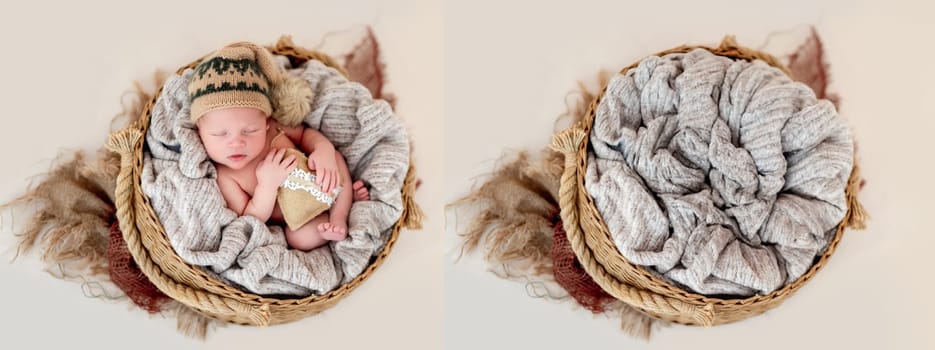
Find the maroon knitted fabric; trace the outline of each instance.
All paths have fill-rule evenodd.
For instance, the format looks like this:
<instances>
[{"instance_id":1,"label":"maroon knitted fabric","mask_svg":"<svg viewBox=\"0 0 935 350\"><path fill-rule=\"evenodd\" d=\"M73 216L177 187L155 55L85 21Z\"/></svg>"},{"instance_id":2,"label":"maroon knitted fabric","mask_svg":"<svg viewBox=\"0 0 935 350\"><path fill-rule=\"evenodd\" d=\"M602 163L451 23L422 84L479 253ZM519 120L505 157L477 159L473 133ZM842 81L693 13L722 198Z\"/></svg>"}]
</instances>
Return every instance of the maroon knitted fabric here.
<instances>
[{"instance_id":1,"label":"maroon knitted fabric","mask_svg":"<svg viewBox=\"0 0 935 350\"><path fill-rule=\"evenodd\" d=\"M604 312L606 303L613 300L612 296L605 292L583 269L572 249L564 231L560 217L553 218L554 226L553 242L551 254L553 262L553 273L556 281L561 286L582 306L596 314Z\"/></svg>"},{"instance_id":2,"label":"maroon knitted fabric","mask_svg":"<svg viewBox=\"0 0 935 350\"><path fill-rule=\"evenodd\" d=\"M161 292L142 272L133 259L122 236L117 220L114 219L110 227L110 237L108 249L109 273L111 279L135 304L151 313L157 313L161 311L161 306L171 298Z\"/></svg>"}]
</instances>

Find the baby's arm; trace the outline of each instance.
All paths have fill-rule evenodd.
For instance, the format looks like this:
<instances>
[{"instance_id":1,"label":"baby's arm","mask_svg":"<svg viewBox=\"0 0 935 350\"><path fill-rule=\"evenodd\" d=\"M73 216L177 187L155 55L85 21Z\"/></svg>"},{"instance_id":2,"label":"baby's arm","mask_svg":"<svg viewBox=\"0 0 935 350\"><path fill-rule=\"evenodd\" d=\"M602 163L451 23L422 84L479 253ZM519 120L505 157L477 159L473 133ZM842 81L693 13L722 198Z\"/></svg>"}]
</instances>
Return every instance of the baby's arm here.
<instances>
[{"instance_id":1,"label":"baby's arm","mask_svg":"<svg viewBox=\"0 0 935 350\"><path fill-rule=\"evenodd\" d=\"M320 150L329 151L334 154L335 150L334 145L322 134L319 131L312 128L305 128L300 142L302 149L308 153L312 153Z\"/></svg>"},{"instance_id":2,"label":"baby's arm","mask_svg":"<svg viewBox=\"0 0 935 350\"><path fill-rule=\"evenodd\" d=\"M251 215L264 222L268 220L272 213L275 204L276 188L269 189L259 184L256 189L252 198L230 177L226 177L219 174L218 180L218 184L229 209L233 210L238 216Z\"/></svg>"},{"instance_id":3,"label":"baby's arm","mask_svg":"<svg viewBox=\"0 0 935 350\"><path fill-rule=\"evenodd\" d=\"M251 215L264 222L268 220L272 214L276 201L277 189L287 176L289 172L295 168L295 157L291 155L286 156L283 149L269 152L265 160L256 169L257 183L252 199L232 177L219 172L218 185L229 208L239 215Z\"/></svg>"},{"instance_id":4,"label":"baby's arm","mask_svg":"<svg viewBox=\"0 0 935 350\"><path fill-rule=\"evenodd\" d=\"M234 211L238 216L243 215L243 211L250 199L249 195L245 192L243 190L230 175L225 172L219 171L217 181L219 188L228 208Z\"/></svg>"},{"instance_id":5,"label":"baby's arm","mask_svg":"<svg viewBox=\"0 0 935 350\"><path fill-rule=\"evenodd\" d=\"M301 144L302 136L306 127L302 124L295 126L286 126L279 124L274 121L274 127L276 127L283 131L284 135L294 144Z\"/></svg>"},{"instance_id":6,"label":"baby's arm","mask_svg":"<svg viewBox=\"0 0 935 350\"><path fill-rule=\"evenodd\" d=\"M268 220L272 214L275 204L278 186L269 186L258 183L257 187L254 192L254 196L248 201L241 215L251 215L264 222Z\"/></svg>"}]
</instances>

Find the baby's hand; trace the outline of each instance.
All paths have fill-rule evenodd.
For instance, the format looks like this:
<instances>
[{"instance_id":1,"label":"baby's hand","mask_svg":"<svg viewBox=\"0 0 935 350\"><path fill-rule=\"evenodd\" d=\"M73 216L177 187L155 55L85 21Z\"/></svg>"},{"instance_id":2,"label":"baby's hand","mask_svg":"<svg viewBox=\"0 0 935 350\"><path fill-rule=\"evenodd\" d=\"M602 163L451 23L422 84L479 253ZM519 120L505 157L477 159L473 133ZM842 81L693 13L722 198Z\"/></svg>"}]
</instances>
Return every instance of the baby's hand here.
<instances>
[{"instance_id":1,"label":"baby's hand","mask_svg":"<svg viewBox=\"0 0 935 350\"><path fill-rule=\"evenodd\" d=\"M295 162L296 158L294 155L285 155L286 149L271 149L264 160L260 162L256 169L257 183L258 188L262 186L267 188L274 189L281 185L285 180L293 169L297 166Z\"/></svg>"},{"instance_id":2,"label":"baby's hand","mask_svg":"<svg viewBox=\"0 0 935 350\"><path fill-rule=\"evenodd\" d=\"M308 158L308 166L310 170L314 170L316 175L316 182L321 188L323 192L328 193L339 185L336 156L337 155L335 151L324 149L317 149L310 154Z\"/></svg>"}]
</instances>

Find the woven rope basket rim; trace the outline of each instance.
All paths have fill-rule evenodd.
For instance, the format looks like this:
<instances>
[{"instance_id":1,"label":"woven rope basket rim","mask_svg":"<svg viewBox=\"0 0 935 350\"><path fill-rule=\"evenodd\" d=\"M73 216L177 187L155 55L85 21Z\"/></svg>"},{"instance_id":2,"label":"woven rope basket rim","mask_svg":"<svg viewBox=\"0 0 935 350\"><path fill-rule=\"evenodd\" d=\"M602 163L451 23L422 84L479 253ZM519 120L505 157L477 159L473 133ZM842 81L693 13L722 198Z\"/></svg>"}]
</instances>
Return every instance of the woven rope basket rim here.
<instances>
[{"instance_id":1,"label":"woven rope basket rim","mask_svg":"<svg viewBox=\"0 0 935 350\"><path fill-rule=\"evenodd\" d=\"M608 293L653 317L667 321L681 324L709 326L737 321L760 314L778 305L801 287L823 267L836 249L846 227L856 227L860 225L854 215L858 203L856 197L859 186L859 170L856 160L846 190L848 209L826 251L805 274L792 283L767 295L757 295L747 298L725 299L706 296L684 290L656 276L643 267L635 265L624 258L614 244L608 229L584 185L590 132L594 120L596 107L606 91L606 83L590 105L584 119L570 128L555 135L551 148L565 154L565 172L562 177L560 192L560 205L564 228L574 251L586 272ZM733 37L726 37L718 47L692 46L681 46L660 52L653 56L661 56L672 53L685 53L699 48L736 60L761 60L789 75L789 70L774 57L767 54L738 46ZM639 64L640 60L620 70L621 75Z\"/></svg>"},{"instance_id":2,"label":"woven rope basket rim","mask_svg":"<svg viewBox=\"0 0 935 350\"><path fill-rule=\"evenodd\" d=\"M148 279L161 291L173 299L209 316L223 321L247 325L265 326L297 320L320 312L332 306L366 280L382 263L391 251L403 227L415 228L418 224L413 213L407 205L381 252L374 258L367 268L352 280L325 294L300 298L277 299L241 291L214 278L201 269L184 262L172 248L164 229L140 186L144 143L143 138L148 128L153 106L162 90L161 86L144 107L141 118L126 128L112 134L107 147L121 154L121 169L117 179L115 200L119 224L132 256ZM347 76L346 71L332 58L322 53L295 46L288 37L284 36L270 49L271 53L287 56L295 63L310 60L317 60ZM403 204L412 201L415 189L415 170L411 162L402 190ZM201 62L204 56L177 70L179 74Z\"/></svg>"}]
</instances>

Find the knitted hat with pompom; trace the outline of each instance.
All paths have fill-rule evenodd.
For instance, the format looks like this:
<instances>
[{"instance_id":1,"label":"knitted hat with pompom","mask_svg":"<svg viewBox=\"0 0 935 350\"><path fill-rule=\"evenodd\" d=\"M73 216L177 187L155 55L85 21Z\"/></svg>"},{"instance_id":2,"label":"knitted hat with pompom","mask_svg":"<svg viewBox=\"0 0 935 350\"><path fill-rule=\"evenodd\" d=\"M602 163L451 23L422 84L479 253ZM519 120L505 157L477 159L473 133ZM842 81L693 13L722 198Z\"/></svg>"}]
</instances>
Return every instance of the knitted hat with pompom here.
<instances>
[{"instance_id":1,"label":"knitted hat with pompom","mask_svg":"<svg viewBox=\"0 0 935 350\"><path fill-rule=\"evenodd\" d=\"M302 79L288 74L275 64L272 54L264 48L252 43L238 42L224 47L200 63L195 69L195 73L188 87L188 91L191 102L191 120L196 123L204 114L217 109L236 107L246 107L255 108L272 117L282 124L292 126L300 124L311 109L312 92L310 85Z\"/></svg>"}]
</instances>

